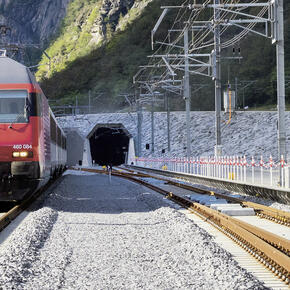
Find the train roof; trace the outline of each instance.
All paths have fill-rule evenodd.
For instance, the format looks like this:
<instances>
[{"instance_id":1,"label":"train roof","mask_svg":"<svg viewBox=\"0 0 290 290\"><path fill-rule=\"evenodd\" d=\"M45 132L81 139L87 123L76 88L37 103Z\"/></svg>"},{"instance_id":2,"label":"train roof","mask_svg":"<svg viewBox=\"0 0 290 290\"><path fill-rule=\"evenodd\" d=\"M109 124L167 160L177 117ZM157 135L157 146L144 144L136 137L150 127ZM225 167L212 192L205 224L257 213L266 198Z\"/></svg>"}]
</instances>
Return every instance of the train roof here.
<instances>
[{"instance_id":1,"label":"train roof","mask_svg":"<svg viewBox=\"0 0 290 290\"><path fill-rule=\"evenodd\" d=\"M25 66L17 62L12 59L5 56L1 56L0 59L0 84L31 84L32 82L29 71L29 69Z\"/></svg>"}]
</instances>

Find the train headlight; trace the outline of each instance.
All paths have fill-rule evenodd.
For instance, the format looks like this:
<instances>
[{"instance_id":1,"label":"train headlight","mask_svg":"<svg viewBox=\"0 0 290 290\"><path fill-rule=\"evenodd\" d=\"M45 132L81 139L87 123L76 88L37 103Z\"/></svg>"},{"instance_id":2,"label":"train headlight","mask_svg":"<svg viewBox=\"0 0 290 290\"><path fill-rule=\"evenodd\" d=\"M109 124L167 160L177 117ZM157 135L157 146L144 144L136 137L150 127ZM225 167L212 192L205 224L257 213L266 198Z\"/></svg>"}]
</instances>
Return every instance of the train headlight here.
<instances>
[{"instance_id":1,"label":"train headlight","mask_svg":"<svg viewBox=\"0 0 290 290\"><path fill-rule=\"evenodd\" d=\"M28 152L27 151L24 151L20 152L20 157L24 157L22 158L28 157Z\"/></svg>"},{"instance_id":2,"label":"train headlight","mask_svg":"<svg viewBox=\"0 0 290 290\"><path fill-rule=\"evenodd\" d=\"M13 152L12 155L14 158L19 158L17 157L24 158L28 158L26 157L32 158L33 156L33 152L31 151L16 151L18 152Z\"/></svg>"}]
</instances>

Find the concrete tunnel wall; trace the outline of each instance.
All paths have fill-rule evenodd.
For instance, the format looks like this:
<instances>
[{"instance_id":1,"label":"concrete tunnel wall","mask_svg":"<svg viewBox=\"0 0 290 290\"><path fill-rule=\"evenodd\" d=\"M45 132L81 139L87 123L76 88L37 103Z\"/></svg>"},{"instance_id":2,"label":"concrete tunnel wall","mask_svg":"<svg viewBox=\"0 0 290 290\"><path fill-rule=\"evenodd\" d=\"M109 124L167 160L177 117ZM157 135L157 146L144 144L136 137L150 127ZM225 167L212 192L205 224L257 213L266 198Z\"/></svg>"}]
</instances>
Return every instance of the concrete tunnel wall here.
<instances>
[{"instance_id":1,"label":"concrete tunnel wall","mask_svg":"<svg viewBox=\"0 0 290 290\"><path fill-rule=\"evenodd\" d=\"M126 163L130 164L135 163L135 149L134 140L128 131L123 125L118 123L112 124L96 124L87 136L84 143L83 158L83 166L92 166L94 158L96 160L96 164L103 165L107 165L111 163L113 165L118 165Z\"/></svg>"},{"instance_id":2,"label":"concrete tunnel wall","mask_svg":"<svg viewBox=\"0 0 290 290\"><path fill-rule=\"evenodd\" d=\"M77 128L68 128L65 130L67 141L67 165L70 166L74 166L80 163L78 162L82 160L83 160L84 141L86 141L84 139Z\"/></svg>"}]
</instances>

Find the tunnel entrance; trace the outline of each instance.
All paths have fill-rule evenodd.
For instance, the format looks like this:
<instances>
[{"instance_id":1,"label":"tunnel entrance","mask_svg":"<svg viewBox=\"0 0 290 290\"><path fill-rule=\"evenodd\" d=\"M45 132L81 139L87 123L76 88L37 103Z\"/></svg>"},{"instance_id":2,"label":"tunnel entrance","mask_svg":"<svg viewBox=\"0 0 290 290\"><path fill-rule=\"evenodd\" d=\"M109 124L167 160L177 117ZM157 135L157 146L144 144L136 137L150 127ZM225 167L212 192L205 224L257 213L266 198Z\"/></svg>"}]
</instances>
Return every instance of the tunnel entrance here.
<instances>
[{"instance_id":1,"label":"tunnel entrance","mask_svg":"<svg viewBox=\"0 0 290 290\"><path fill-rule=\"evenodd\" d=\"M130 135L127 131L122 124L98 124L91 132L88 137L90 145L91 156L93 163L97 164L102 166L107 165L117 166L125 163L129 145Z\"/></svg>"}]
</instances>

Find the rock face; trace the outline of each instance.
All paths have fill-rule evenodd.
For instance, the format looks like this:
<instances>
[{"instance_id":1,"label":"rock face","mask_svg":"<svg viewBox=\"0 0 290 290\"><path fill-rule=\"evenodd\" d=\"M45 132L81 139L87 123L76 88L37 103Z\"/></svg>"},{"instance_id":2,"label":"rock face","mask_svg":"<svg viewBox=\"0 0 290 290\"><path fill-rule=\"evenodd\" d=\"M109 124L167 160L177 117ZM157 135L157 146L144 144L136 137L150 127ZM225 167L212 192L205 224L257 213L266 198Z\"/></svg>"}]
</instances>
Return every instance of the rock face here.
<instances>
[{"instance_id":1,"label":"rock face","mask_svg":"<svg viewBox=\"0 0 290 290\"><path fill-rule=\"evenodd\" d=\"M107 19L112 23L117 23L121 14L124 16L129 10L131 8L135 1L133 0L103 0L103 4L101 10L101 16L103 20ZM102 21L105 22L107 22L106 21Z\"/></svg>"},{"instance_id":2,"label":"rock face","mask_svg":"<svg viewBox=\"0 0 290 290\"><path fill-rule=\"evenodd\" d=\"M78 59L82 62L84 57L90 57L92 52L96 52L99 48L104 47L114 38L117 32L131 33L128 29L129 25L138 20L148 5L153 0L69 0L71 1L67 7L67 12L64 18L60 33L54 39L47 48L46 53L51 57L51 67L46 66L47 60L46 55L43 55L38 71L36 75L38 80L43 81L49 79L55 74L65 70ZM86 83L91 82L91 78L96 77L94 72L90 76L86 75L87 78ZM90 72L94 69L90 65ZM72 88L69 85L69 90ZM76 75L74 72L74 79Z\"/></svg>"},{"instance_id":3,"label":"rock face","mask_svg":"<svg viewBox=\"0 0 290 290\"><path fill-rule=\"evenodd\" d=\"M2 42L12 42L22 44L28 43L31 44L43 44L48 40L57 32L63 18L65 17L68 4L78 0L0 0L0 25L6 25L12 29L10 33L6 36L2 36ZM93 36L97 35L102 38L106 37L108 26L109 25L112 32L116 30L120 16L125 16L131 8L139 2L134 0L105 0L99 1L95 0L97 6L101 3L99 17L95 19L92 31L90 31ZM85 24L87 15L80 17L83 21L79 25L81 29L82 24Z\"/></svg>"},{"instance_id":4,"label":"rock face","mask_svg":"<svg viewBox=\"0 0 290 290\"><path fill-rule=\"evenodd\" d=\"M114 32L119 29L120 19L127 17L131 8L137 9L141 6L146 6L151 0L95 0L91 1L69 0L0 0L0 29L4 25L12 29L5 35L0 31L0 43L16 44L21 47L28 47L33 44L43 49L51 46L51 41L61 39L76 30L78 35L69 40L70 43L74 42L79 39L84 42L89 37L89 41L85 43L85 46L92 44L99 44L106 40L108 35L110 38ZM63 20L64 22L63 29L59 37L54 37L58 31ZM75 54L80 54L77 50L79 43L74 43L75 49ZM56 50L51 57L55 57L55 54L59 55ZM69 22L65 18L68 14L70 18ZM25 56L18 59L24 61ZM33 56L38 60L39 56ZM65 53L63 48L61 54ZM14 48L13 44L10 48ZM69 43L64 46L69 46ZM66 56L64 61L67 61ZM71 10L70 4L73 8ZM69 54L73 51L69 51Z\"/></svg>"},{"instance_id":5,"label":"rock face","mask_svg":"<svg viewBox=\"0 0 290 290\"><path fill-rule=\"evenodd\" d=\"M94 28L91 32L94 38L97 39L98 37L105 38L107 33L108 25L112 31L115 31L119 21L120 16L125 16L132 7L135 1L136 0L103 0L102 5L100 11L100 15L96 20L94 24Z\"/></svg>"},{"instance_id":6,"label":"rock face","mask_svg":"<svg viewBox=\"0 0 290 290\"><path fill-rule=\"evenodd\" d=\"M11 28L11 35L10 33L5 37L2 36L2 42L10 42L24 44L38 44L43 45L58 29L62 19L65 16L67 4L72 0L0 0L0 23L1 25L5 24Z\"/></svg>"}]
</instances>

